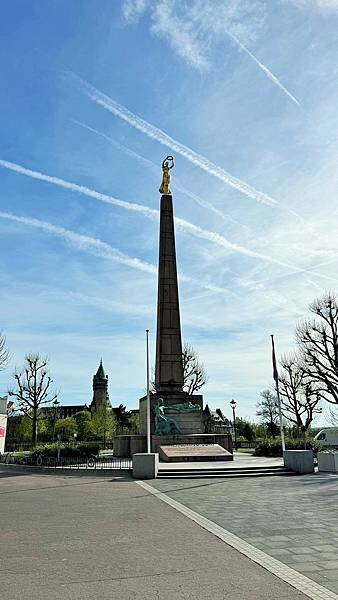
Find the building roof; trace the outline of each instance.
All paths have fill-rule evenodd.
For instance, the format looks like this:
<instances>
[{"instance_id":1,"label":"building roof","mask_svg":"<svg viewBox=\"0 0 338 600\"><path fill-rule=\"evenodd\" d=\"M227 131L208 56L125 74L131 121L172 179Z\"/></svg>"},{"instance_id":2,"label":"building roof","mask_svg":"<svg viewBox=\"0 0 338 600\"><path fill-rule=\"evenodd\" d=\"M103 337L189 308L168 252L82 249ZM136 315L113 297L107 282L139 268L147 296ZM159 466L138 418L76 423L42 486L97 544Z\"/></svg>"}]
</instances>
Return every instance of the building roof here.
<instances>
[{"instance_id":1,"label":"building roof","mask_svg":"<svg viewBox=\"0 0 338 600\"><path fill-rule=\"evenodd\" d=\"M100 364L98 368L97 373L93 376L97 379L107 380L107 377L104 370L102 362L102 360L101 358Z\"/></svg>"}]
</instances>

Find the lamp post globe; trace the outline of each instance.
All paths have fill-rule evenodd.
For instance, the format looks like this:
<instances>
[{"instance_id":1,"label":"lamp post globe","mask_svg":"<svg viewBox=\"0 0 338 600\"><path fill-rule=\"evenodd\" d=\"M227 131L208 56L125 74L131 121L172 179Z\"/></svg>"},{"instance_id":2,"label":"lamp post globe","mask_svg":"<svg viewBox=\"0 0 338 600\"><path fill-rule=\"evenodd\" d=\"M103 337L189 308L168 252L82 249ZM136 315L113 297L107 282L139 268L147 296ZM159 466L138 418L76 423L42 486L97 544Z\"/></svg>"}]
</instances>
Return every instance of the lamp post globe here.
<instances>
[{"instance_id":1,"label":"lamp post globe","mask_svg":"<svg viewBox=\"0 0 338 600\"><path fill-rule=\"evenodd\" d=\"M55 435L55 430L57 417L58 413L58 409L60 405L60 403L57 398L53 401L53 413L54 411L53 418L53 429L52 440L54 443Z\"/></svg>"},{"instance_id":2,"label":"lamp post globe","mask_svg":"<svg viewBox=\"0 0 338 600\"><path fill-rule=\"evenodd\" d=\"M235 450L237 450L237 439L236 422L236 418L235 411L237 404L235 400L233 398L230 402L230 406L231 406L233 413L233 417L234 435L234 442Z\"/></svg>"}]
</instances>

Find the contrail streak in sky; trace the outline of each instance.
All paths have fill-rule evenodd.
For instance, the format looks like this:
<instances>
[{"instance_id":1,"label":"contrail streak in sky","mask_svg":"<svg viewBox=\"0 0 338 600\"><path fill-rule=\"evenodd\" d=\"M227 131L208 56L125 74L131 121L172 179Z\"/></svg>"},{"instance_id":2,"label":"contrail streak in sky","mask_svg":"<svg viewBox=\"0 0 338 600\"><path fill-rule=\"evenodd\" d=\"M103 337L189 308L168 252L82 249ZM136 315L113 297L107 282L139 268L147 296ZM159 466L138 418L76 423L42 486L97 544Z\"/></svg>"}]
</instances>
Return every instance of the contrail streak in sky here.
<instances>
[{"instance_id":1,"label":"contrail streak in sky","mask_svg":"<svg viewBox=\"0 0 338 600\"><path fill-rule=\"evenodd\" d=\"M277 201L266 194L256 189L245 182L233 176L218 165L216 165L202 155L197 153L192 149L176 140L160 129L141 118L122 105L118 103L105 94L101 92L89 83L74 74L69 74L77 83L85 94L94 102L113 114L126 122L149 137L183 156L193 164L233 188L260 203L268 205L280 205Z\"/></svg>"},{"instance_id":2,"label":"contrail streak in sky","mask_svg":"<svg viewBox=\"0 0 338 600\"><path fill-rule=\"evenodd\" d=\"M0 160L0 167L2 167L27 176L50 183L112 205L118 206L122 208L142 214L149 219L154 220L159 220L159 211L140 204L137 204L117 199L109 195L100 193L85 186L79 185L62 179L29 169L20 165L8 161ZM247 248L238 244L231 242L221 234L199 227L184 219L176 217L175 221L177 229L194 237L206 240L229 251L241 254L256 259L280 266L289 270L302 273L307 271L266 255ZM327 279L332 279L312 271L311 274Z\"/></svg>"},{"instance_id":3,"label":"contrail streak in sky","mask_svg":"<svg viewBox=\"0 0 338 600\"><path fill-rule=\"evenodd\" d=\"M74 231L34 218L16 215L11 213L4 212L0 212L0 218L6 219L30 226L38 228L56 236L60 237L82 251L88 251L94 255L114 261L135 269L155 275L157 274L157 268L153 265L137 258L129 256L114 248L105 242L95 238L74 232Z\"/></svg>"},{"instance_id":4,"label":"contrail streak in sky","mask_svg":"<svg viewBox=\"0 0 338 600\"><path fill-rule=\"evenodd\" d=\"M85 186L79 185L65 180L23 167L23 166L8 161L0 160L0 167L2 167L38 180L44 181L58 186L87 196L103 202L140 213L149 218L157 221L159 217L159 212L143 205L129 202L118 199L106 194L100 193Z\"/></svg>"},{"instance_id":5,"label":"contrail streak in sky","mask_svg":"<svg viewBox=\"0 0 338 600\"><path fill-rule=\"evenodd\" d=\"M260 62L254 54L235 36L228 31L227 30L227 34L241 50L247 54L257 65L273 83L279 87L294 103L300 106L300 103L272 72L271 72L267 66Z\"/></svg>"},{"instance_id":6,"label":"contrail streak in sky","mask_svg":"<svg viewBox=\"0 0 338 600\"><path fill-rule=\"evenodd\" d=\"M83 128L101 137L120 150L132 158L136 158L138 161L158 174L159 170L158 166L152 161L135 152L135 151L118 142L111 137L102 132L79 121L72 119L73 122ZM248 230L249 228L231 217L230 215L225 214L220 210L216 208L213 204L188 190L178 181L177 177L175 177L175 181L172 183L171 187L180 191L192 199L204 208L209 210L226 222L230 221L236 225Z\"/></svg>"},{"instance_id":7,"label":"contrail streak in sky","mask_svg":"<svg viewBox=\"0 0 338 600\"><path fill-rule=\"evenodd\" d=\"M119 263L131 268L157 276L158 268L152 264L134 257L127 255L119 250L96 238L81 234L73 231L35 218L17 215L5 212L0 212L0 218L6 219L12 221L28 226L35 227L55 236L59 237L74 246L77 250L89 252L93 255ZM236 294L225 288L212 284L202 282L188 276L180 274L180 281L191 283L214 293L224 293L236 296Z\"/></svg>"}]
</instances>

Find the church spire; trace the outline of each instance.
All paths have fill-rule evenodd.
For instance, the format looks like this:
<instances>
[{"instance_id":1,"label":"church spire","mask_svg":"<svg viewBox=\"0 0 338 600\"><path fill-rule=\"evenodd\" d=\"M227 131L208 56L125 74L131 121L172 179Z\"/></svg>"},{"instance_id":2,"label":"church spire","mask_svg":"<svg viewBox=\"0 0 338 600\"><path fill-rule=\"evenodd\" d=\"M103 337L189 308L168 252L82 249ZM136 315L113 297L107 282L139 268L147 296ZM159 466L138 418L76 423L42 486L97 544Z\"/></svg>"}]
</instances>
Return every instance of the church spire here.
<instances>
[{"instance_id":1,"label":"church spire","mask_svg":"<svg viewBox=\"0 0 338 600\"><path fill-rule=\"evenodd\" d=\"M96 411L100 406L104 405L109 406L108 381L108 377L105 373L102 362L102 357L100 363L98 369L96 373L93 377L93 399L91 405L91 410Z\"/></svg>"},{"instance_id":2,"label":"church spire","mask_svg":"<svg viewBox=\"0 0 338 600\"><path fill-rule=\"evenodd\" d=\"M97 379L104 379L104 380L108 378L105 373L102 362L102 358L101 358L99 366L95 376L93 376Z\"/></svg>"}]
</instances>

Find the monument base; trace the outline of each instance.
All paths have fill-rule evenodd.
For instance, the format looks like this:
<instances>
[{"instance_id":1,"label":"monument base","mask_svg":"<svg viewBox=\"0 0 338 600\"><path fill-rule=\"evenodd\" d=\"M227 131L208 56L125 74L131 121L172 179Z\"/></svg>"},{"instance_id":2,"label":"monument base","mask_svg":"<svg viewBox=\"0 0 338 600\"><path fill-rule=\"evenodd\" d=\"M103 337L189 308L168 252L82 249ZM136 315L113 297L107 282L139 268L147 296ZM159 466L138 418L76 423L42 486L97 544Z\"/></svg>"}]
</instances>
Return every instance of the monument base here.
<instances>
[{"instance_id":1,"label":"monument base","mask_svg":"<svg viewBox=\"0 0 338 600\"><path fill-rule=\"evenodd\" d=\"M190 434L186 435L158 436L151 435L152 452L159 453L160 446L194 446L203 445L204 447L218 445L230 454L230 458L226 459L222 457L222 460L232 460L232 439L230 434ZM146 453L147 449L147 439L145 435L120 435L114 437L113 446L114 456L122 458L127 457L131 457L137 453Z\"/></svg>"},{"instance_id":2,"label":"monument base","mask_svg":"<svg viewBox=\"0 0 338 600\"><path fill-rule=\"evenodd\" d=\"M168 436L164 435L160 436L152 435L152 452L159 452L160 446L183 446L192 445L196 446L201 445L205 447L211 445L218 445L225 450L229 452L232 458L232 440L231 435L227 434L190 434L186 435L180 435Z\"/></svg>"},{"instance_id":3,"label":"monument base","mask_svg":"<svg viewBox=\"0 0 338 600\"><path fill-rule=\"evenodd\" d=\"M211 461L224 461L233 460L233 455L218 444L184 444L180 445L166 445L168 446L161 445L159 448L159 456L161 461L166 462L180 462Z\"/></svg>"}]
</instances>

